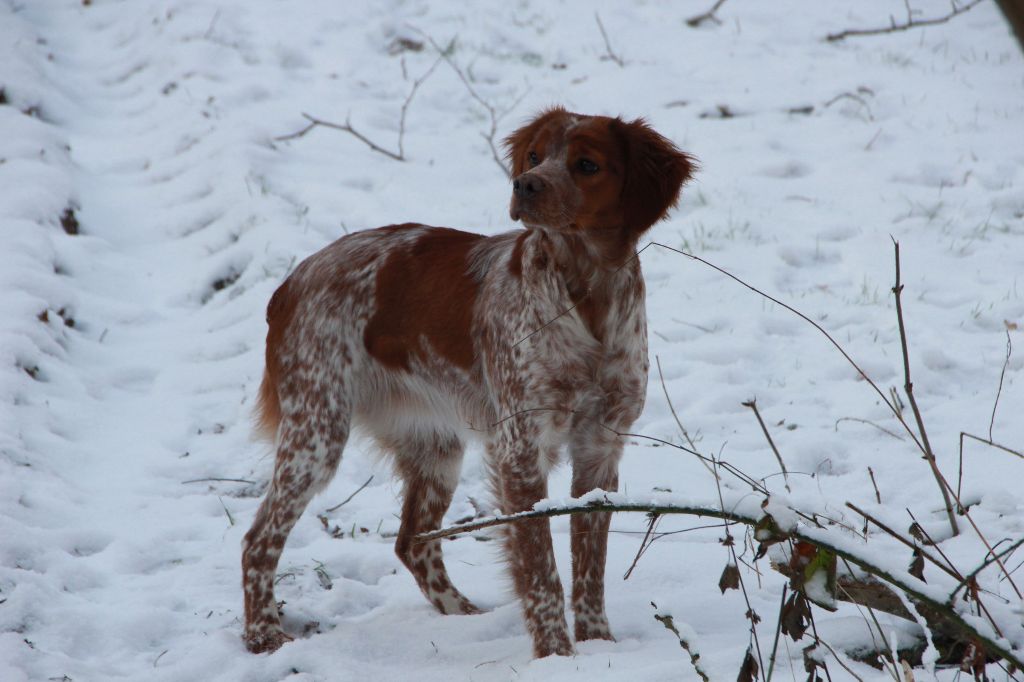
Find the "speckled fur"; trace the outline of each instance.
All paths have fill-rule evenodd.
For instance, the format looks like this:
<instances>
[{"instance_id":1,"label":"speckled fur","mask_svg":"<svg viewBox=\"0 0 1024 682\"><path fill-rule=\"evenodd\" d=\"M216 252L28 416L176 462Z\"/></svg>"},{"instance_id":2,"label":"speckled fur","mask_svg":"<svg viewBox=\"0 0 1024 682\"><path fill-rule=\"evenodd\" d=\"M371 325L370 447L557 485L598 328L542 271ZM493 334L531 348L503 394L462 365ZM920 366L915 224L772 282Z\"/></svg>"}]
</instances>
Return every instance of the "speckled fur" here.
<instances>
[{"instance_id":1,"label":"speckled fur","mask_svg":"<svg viewBox=\"0 0 1024 682\"><path fill-rule=\"evenodd\" d=\"M437 542L417 542L414 535L438 528L456 487L466 437L481 437L485 443L497 505L506 513L526 510L547 496L547 473L566 445L573 467L572 494L578 496L596 488L616 490L622 437L643 408L648 368L643 282L633 235L609 240L608 229L576 220L599 189L603 194L627 192L630 154L648 153L628 136L646 134L679 164L654 219L664 216L689 173L688 158L639 121L631 123L550 110L508 139L518 179L540 177L547 188L541 199L517 197L512 212L522 211L526 230L488 237L413 224L381 228L346 236L304 261L276 292L268 308L267 368L260 394L261 426L277 440L277 458L270 488L244 541L242 565L245 600L245 643L252 652L273 651L291 638L282 631L272 583L287 535L311 498L332 479L354 422L364 427L391 456L404 483L402 518L395 551L429 601L442 613L474 614L479 610L451 583ZM536 656L573 653L547 519L509 525L504 538L507 560ZM612 638L604 608L604 571L609 517L605 514L576 516L572 521L574 639ZM574 133L583 123L591 144L606 140L609 186L587 185L573 176ZM552 156L535 171L523 168L519 146L542 121ZM616 211L626 200L601 199ZM406 275L436 278L427 285Z\"/></svg>"}]
</instances>

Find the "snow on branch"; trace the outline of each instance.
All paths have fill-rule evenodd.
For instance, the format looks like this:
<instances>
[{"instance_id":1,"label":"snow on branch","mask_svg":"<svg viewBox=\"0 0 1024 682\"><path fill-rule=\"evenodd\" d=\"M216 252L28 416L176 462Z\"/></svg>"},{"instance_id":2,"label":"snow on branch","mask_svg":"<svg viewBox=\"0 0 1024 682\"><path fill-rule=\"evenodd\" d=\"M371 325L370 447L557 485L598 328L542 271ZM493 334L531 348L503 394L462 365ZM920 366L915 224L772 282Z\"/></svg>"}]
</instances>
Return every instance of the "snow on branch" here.
<instances>
[{"instance_id":1,"label":"snow on branch","mask_svg":"<svg viewBox=\"0 0 1024 682\"><path fill-rule=\"evenodd\" d=\"M793 560L786 562L772 561L772 568L790 578L797 577L795 588L802 591L812 603L820 604L823 600L822 591L832 588L831 598L854 603L914 621L900 596L907 598L934 632L948 634L951 640L974 642L991 660L1003 660L1019 669L1024 668L1024 653L1010 645L986 608L984 619L957 609L956 601L906 571L901 572L881 565L864 543L852 542L831 530L800 525L788 514L797 511L766 499L763 512L748 499L728 508L709 503L694 503L667 496L646 500L633 499L621 494L595 490L585 496L560 501L542 500L532 510L484 518L417 535L417 542L441 539L485 528L537 519L576 514L612 512L637 512L652 515L681 515L716 518L749 526L761 545L757 555L764 556L769 545L786 541L794 543ZM836 557L861 570L868 577L857 577L852 572L840 576L835 568ZM831 571L819 580L812 579L814 570ZM821 557L832 557L831 569ZM959 582L952 597L962 588Z\"/></svg>"}]
</instances>

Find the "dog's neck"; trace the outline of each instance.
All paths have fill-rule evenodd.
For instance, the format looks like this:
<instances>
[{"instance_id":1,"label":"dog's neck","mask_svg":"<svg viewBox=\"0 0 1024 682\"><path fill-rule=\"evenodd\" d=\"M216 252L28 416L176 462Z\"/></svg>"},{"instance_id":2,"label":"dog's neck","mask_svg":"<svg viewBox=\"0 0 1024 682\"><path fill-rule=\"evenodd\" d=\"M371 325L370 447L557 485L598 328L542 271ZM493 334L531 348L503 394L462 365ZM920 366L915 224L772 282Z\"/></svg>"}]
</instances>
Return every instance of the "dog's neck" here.
<instances>
[{"instance_id":1,"label":"dog's neck","mask_svg":"<svg viewBox=\"0 0 1024 682\"><path fill-rule=\"evenodd\" d=\"M563 280L569 296L581 317L595 338L602 340L609 322L608 315L615 301L642 293L642 277L634 242L614 245L599 235L595 239L593 233L572 233L536 228L537 246L553 260L555 270Z\"/></svg>"}]
</instances>

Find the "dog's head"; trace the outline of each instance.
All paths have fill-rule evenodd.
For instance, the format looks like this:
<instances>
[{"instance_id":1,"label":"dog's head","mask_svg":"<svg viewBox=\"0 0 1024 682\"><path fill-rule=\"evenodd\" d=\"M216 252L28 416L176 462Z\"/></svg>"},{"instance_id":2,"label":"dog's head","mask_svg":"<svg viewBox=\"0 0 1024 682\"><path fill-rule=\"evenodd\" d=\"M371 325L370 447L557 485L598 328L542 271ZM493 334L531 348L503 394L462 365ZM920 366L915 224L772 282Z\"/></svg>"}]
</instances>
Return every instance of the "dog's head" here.
<instances>
[{"instance_id":1,"label":"dog's head","mask_svg":"<svg viewBox=\"0 0 1024 682\"><path fill-rule=\"evenodd\" d=\"M513 187L510 216L526 225L586 236L590 234L606 236L614 231L620 241L633 243L676 204L682 184L692 175L694 160L656 132L642 119L627 122L617 118L578 115L557 107L545 111L506 138L505 143L512 167Z\"/></svg>"}]
</instances>

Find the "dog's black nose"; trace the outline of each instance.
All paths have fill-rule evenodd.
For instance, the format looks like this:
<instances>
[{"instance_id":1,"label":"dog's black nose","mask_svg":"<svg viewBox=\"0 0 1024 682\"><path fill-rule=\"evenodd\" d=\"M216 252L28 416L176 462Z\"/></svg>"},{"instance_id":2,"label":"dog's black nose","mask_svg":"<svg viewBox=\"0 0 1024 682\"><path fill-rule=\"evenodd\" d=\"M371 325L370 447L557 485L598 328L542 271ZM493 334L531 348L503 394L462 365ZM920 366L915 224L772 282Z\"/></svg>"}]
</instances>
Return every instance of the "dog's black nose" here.
<instances>
[{"instance_id":1,"label":"dog's black nose","mask_svg":"<svg viewBox=\"0 0 1024 682\"><path fill-rule=\"evenodd\" d=\"M513 180L513 191L515 195L521 198L528 198L540 193L547 186L541 178L524 174L518 177Z\"/></svg>"}]
</instances>

